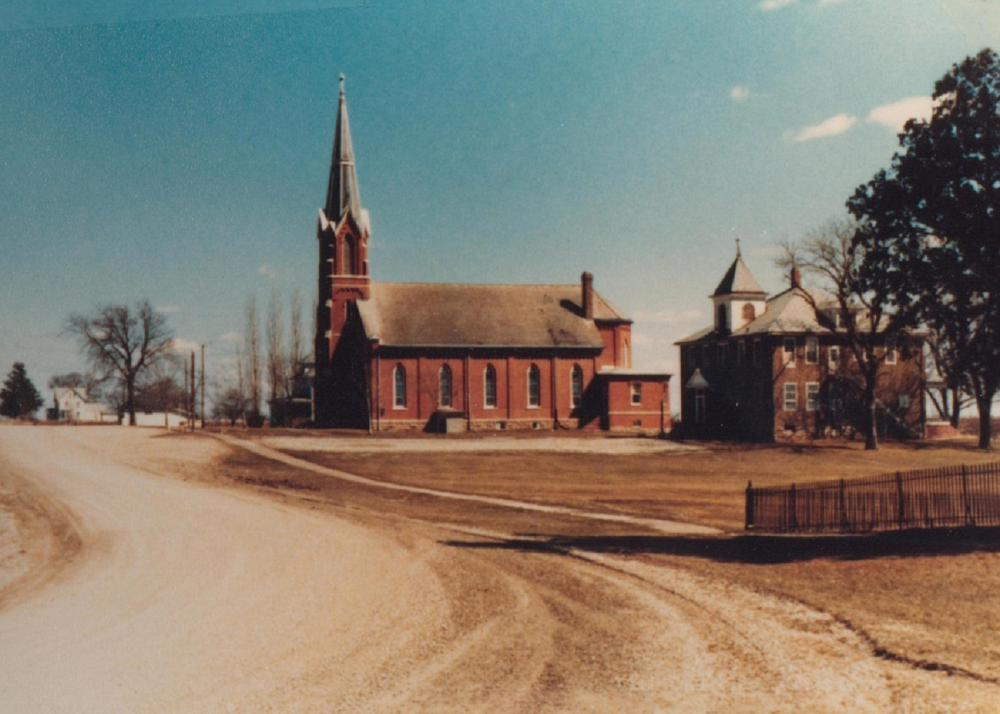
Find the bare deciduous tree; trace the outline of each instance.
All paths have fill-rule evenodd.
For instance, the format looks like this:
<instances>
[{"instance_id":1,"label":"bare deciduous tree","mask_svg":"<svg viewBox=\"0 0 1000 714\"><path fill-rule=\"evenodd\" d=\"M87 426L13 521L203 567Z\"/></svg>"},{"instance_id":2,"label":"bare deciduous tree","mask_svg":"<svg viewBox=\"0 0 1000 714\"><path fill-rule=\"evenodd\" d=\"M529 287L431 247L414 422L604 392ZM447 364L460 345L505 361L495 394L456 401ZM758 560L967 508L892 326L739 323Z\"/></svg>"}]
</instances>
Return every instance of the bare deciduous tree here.
<instances>
[{"instance_id":1,"label":"bare deciduous tree","mask_svg":"<svg viewBox=\"0 0 1000 714\"><path fill-rule=\"evenodd\" d=\"M297 288L292 293L290 305L290 334L288 375L289 383L297 376L305 359L303 340L302 321L303 306L301 293ZM291 394L292 388L290 383L286 393Z\"/></svg>"},{"instance_id":2,"label":"bare deciduous tree","mask_svg":"<svg viewBox=\"0 0 1000 714\"><path fill-rule=\"evenodd\" d=\"M245 326L244 337L245 343L244 380L248 405L248 422L258 423L261 413L262 391L262 367L259 325L255 295L251 294L247 299L245 311Z\"/></svg>"},{"instance_id":3,"label":"bare deciduous tree","mask_svg":"<svg viewBox=\"0 0 1000 714\"><path fill-rule=\"evenodd\" d=\"M49 379L48 386L49 389L64 388L70 388L80 390L92 399L100 399L100 382L97 376L91 373L86 374L82 374L78 372L71 372L67 373L54 375Z\"/></svg>"},{"instance_id":4,"label":"bare deciduous tree","mask_svg":"<svg viewBox=\"0 0 1000 714\"><path fill-rule=\"evenodd\" d=\"M818 324L837 337L849 351L857 367L856 375L863 396L865 449L878 449L877 422L877 389L881 369L888 353L886 348L911 324L911 315L896 303L895 282L874 258L869 243L856 239L864 227L853 220L833 220L807 235L799 242L788 242L782 245L783 254L778 260L778 266L802 271L813 278L825 296L806 290L801 291L814 310Z\"/></svg>"},{"instance_id":5,"label":"bare deciduous tree","mask_svg":"<svg viewBox=\"0 0 1000 714\"><path fill-rule=\"evenodd\" d=\"M137 303L134 309L126 305L108 305L89 315L71 315L64 330L77 337L82 351L95 371L106 377L116 377L122 385L125 397L124 406L129 415L131 424L135 425L135 392L137 379L147 370L171 357L172 332L164 315L155 311L146 300Z\"/></svg>"},{"instance_id":6,"label":"bare deciduous tree","mask_svg":"<svg viewBox=\"0 0 1000 714\"><path fill-rule=\"evenodd\" d=\"M285 356L283 350L283 333L281 317L281 301L276 291L273 291L269 300L266 324L267 362L267 371L270 390L270 402L272 406L276 400L285 396Z\"/></svg>"}]
</instances>

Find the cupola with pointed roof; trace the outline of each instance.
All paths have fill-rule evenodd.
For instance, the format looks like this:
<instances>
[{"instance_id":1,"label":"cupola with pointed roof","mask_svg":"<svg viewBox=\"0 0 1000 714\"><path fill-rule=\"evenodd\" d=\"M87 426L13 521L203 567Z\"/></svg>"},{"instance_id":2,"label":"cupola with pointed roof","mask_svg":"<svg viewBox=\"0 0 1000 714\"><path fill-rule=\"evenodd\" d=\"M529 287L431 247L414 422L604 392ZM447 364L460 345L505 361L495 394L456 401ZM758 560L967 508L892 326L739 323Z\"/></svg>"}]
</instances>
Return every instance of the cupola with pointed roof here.
<instances>
[{"instance_id":1,"label":"cupola with pointed roof","mask_svg":"<svg viewBox=\"0 0 1000 714\"><path fill-rule=\"evenodd\" d=\"M756 280L743 260L741 254L739 240L737 240L735 258L711 297L713 301L713 310L715 330L721 334L728 334L748 324L761 315L766 308L766 294Z\"/></svg>"}]
</instances>

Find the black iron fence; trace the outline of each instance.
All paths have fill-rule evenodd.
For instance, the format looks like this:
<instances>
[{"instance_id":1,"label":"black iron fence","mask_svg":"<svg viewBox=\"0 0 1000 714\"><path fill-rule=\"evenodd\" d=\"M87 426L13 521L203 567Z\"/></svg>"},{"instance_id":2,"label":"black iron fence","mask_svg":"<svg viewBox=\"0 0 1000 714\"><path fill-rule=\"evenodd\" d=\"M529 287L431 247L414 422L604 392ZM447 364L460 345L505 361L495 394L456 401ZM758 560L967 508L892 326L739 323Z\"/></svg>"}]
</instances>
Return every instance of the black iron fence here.
<instances>
[{"instance_id":1,"label":"black iron fence","mask_svg":"<svg viewBox=\"0 0 1000 714\"><path fill-rule=\"evenodd\" d=\"M862 532L891 529L987 525L1000 525L1000 463L992 463L896 473L857 479L795 484L788 487L755 488L749 483L746 492L746 529L773 532Z\"/></svg>"}]
</instances>

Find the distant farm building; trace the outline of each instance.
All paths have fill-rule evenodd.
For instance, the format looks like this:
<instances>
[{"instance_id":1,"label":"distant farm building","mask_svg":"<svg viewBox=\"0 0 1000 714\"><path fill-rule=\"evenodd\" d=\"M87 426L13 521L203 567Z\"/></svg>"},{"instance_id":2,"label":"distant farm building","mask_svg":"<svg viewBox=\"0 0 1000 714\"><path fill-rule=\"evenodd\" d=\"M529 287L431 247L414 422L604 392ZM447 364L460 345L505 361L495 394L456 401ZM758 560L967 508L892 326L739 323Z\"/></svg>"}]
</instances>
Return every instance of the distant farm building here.
<instances>
[{"instance_id":1,"label":"distant farm building","mask_svg":"<svg viewBox=\"0 0 1000 714\"><path fill-rule=\"evenodd\" d=\"M361 203L344 93L341 89L326 203L319 213L317 233L319 244L319 294L317 322L315 416L320 423L375 430L398 429L473 430L583 428L656 432L669 430L668 374L632 371L631 320L594 289L592 275L584 273L578 285L476 285L378 282L371 279L369 260L370 220Z\"/></svg>"},{"instance_id":2,"label":"distant farm building","mask_svg":"<svg viewBox=\"0 0 1000 714\"><path fill-rule=\"evenodd\" d=\"M90 401L86 390L82 388L66 387L56 387L53 394L53 407L48 410L48 419L55 421L62 421L75 424L104 423L115 423L119 421L117 411L99 402Z\"/></svg>"}]
</instances>

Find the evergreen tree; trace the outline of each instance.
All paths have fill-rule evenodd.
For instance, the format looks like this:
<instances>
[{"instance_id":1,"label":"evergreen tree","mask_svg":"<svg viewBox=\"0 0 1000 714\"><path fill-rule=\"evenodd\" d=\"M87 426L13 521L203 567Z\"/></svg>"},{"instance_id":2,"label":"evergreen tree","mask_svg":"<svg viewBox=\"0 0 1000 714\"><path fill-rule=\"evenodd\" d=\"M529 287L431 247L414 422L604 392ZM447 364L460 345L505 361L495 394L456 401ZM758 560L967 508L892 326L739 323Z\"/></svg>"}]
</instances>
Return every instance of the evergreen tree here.
<instances>
[{"instance_id":1,"label":"evergreen tree","mask_svg":"<svg viewBox=\"0 0 1000 714\"><path fill-rule=\"evenodd\" d=\"M0 390L0 414L13 418L23 418L32 416L43 404L43 400L32 382L27 376L24 363L16 362Z\"/></svg>"},{"instance_id":2,"label":"evergreen tree","mask_svg":"<svg viewBox=\"0 0 1000 714\"><path fill-rule=\"evenodd\" d=\"M864 226L858 237L888 281L895 281L895 304L912 305L947 348L943 361L950 384L974 394L980 417L980 448L990 448L992 401L1000 389L1000 56L988 49L954 66L935 86L933 114L929 121L911 120L900 135L900 147L890 166L858 189L847 205Z\"/></svg>"}]
</instances>

